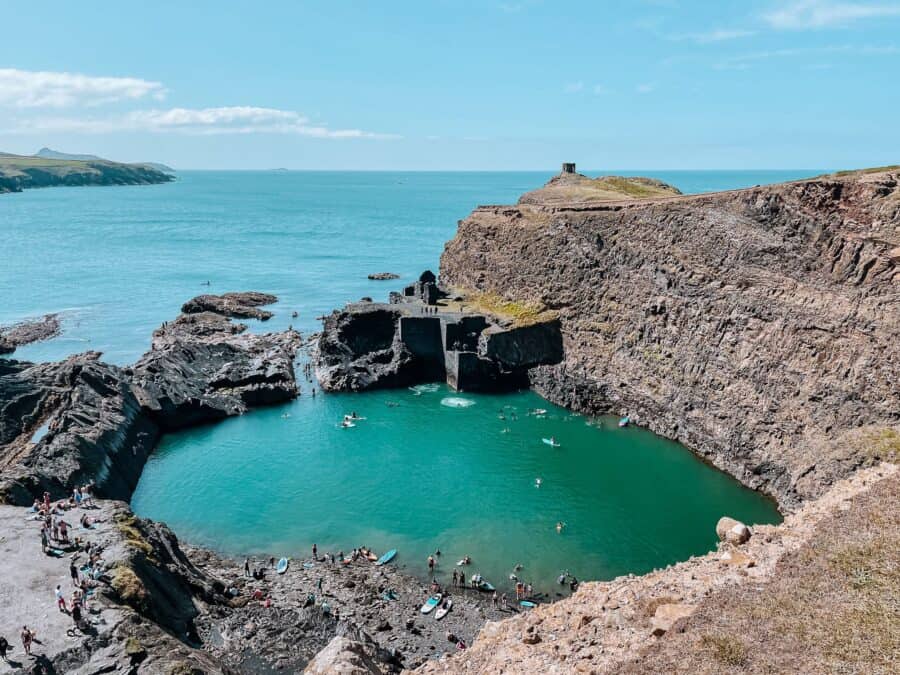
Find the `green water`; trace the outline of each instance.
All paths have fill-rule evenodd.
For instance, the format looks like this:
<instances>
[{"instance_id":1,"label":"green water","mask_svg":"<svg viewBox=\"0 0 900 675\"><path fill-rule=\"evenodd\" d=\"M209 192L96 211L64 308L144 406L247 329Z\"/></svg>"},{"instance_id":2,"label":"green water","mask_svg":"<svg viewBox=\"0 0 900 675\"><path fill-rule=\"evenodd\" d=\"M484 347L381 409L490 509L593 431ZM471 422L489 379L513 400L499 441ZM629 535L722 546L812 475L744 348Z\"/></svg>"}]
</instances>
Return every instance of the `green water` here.
<instances>
[{"instance_id":1,"label":"green water","mask_svg":"<svg viewBox=\"0 0 900 675\"><path fill-rule=\"evenodd\" d=\"M499 396L455 394L442 385L436 391L322 395L167 437L150 460L132 503L137 512L165 521L188 540L234 553L268 553L291 556L308 555L313 542L323 551L348 551L363 544L379 551L398 548L398 562L425 576L427 554L441 549L439 575L449 579L455 561L467 554L474 560L469 572L479 571L488 579L505 586L516 562L525 566L519 575L541 590L555 590L554 578L565 568L580 579L609 578L630 572L639 573L712 549L716 520L725 513L748 522L774 522L779 516L770 501L699 461L683 447L638 428L618 428L615 418L588 419L553 406L531 392ZM353 411L365 418L348 430L338 427L343 414ZM447 407L447 398L472 403L467 407ZM555 449L541 440L552 436L561 444ZM527 414L536 407L548 410L544 417Z\"/></svg>"}]
</instances>

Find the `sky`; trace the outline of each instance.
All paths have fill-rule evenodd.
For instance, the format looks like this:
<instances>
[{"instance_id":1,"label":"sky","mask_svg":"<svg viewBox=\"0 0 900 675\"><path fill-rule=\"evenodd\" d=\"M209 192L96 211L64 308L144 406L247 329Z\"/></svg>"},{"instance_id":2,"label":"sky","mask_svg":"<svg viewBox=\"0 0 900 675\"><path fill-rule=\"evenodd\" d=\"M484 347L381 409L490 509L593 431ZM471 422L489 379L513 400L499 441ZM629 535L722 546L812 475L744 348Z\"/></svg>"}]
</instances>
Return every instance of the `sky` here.
<instances>
[{"instance_id":1,"label":"sky","mask_svg":"<svg viewBox=\"0 0 900 675\"><path fill-rule=\"evenodd\" d=\"M158 161L183 169L547 170L569 160L586 169L838 169L900 163L900 0L763 0L759 2L664 0L597 1L519 0L322 1L110 2L8 2L0 42L0 151L31 155L43 146L124 161Z\"/></svg>"}]
</instances>

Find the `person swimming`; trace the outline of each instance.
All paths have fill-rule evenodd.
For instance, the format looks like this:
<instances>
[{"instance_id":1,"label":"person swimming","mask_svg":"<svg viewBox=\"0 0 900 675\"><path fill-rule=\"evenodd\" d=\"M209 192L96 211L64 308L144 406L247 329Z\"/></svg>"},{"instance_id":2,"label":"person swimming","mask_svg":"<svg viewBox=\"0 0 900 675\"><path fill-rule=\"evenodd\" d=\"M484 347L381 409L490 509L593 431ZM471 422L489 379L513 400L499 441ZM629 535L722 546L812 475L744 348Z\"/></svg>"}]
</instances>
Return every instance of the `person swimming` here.
<instances>
[{"instance_id":1,"label":"person swimming","mask_svg":"<svg viewBox=\"0 0 900 675\"><path fill-rule=\"evenodd\" d=\"M558 521L556 525L556 532L561 533L565 526L565 525L562 521Z\"/></svg>"}]
</instances>

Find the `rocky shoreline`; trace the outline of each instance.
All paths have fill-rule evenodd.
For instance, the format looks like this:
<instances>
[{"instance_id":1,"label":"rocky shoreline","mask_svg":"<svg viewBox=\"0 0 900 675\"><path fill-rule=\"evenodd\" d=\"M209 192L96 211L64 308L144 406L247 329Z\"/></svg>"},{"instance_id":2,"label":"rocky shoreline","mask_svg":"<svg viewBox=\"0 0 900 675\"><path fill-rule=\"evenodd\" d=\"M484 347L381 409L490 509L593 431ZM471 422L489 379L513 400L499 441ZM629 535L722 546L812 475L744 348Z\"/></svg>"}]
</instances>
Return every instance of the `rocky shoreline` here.
<instances>
[{"instance_id":1,"label":"rocky shoreline","mask_svg":"<svg viewBox=\"0 0 900 675\"><path fill-rule=\"evenodd\" d=\"M13 637L20 623L29 623L43 638L39 661L47 672L180 672L178 668L197 668L206 673L295 671L301 669L333 640L332 659L364 654L377 673L411 667L456 647L445 638L447 632L469 643L486 620L504 616L482 592L461 588L445 589L454 599L454 610L439 622L417 611L433 590L395 565L377 567L365 560L344 565L329 552L319 552L319 559L294 559L285 575L276 575L266 559L253 564L266 570L264 580L246 576L242 564L207 550L181 546L167 526L133 516L127 505L147 459L162 433L241 414L253 407L283 402L300 394L293 365L302 340L296 331L252 335L231 316L266 318L272 315L257 307L276 301L274 296L250 293L198 297L184 305L184 313L153 332L151 347L133 366L122 368L103 363L99 353L87 352L56 363L37 364L0 359L0 504L4 545L12 562L6 578L17 579L23 566L38 570L15 606L0 623L0 635ZM99 583L80 631L66 633L69 617L46 612L55 578L66 581L67 560L86 557L84 544L102 547L106 582ZM40 521L29 506L46 491L53 503L65 506L50 519L65 519L82 545L64 547L58 557L42 554L38 534ZM97 509L62 504L82 485L91 485ZM90 527L78 527L82 514L97 522Z\"/></svg>"}]
</instances>

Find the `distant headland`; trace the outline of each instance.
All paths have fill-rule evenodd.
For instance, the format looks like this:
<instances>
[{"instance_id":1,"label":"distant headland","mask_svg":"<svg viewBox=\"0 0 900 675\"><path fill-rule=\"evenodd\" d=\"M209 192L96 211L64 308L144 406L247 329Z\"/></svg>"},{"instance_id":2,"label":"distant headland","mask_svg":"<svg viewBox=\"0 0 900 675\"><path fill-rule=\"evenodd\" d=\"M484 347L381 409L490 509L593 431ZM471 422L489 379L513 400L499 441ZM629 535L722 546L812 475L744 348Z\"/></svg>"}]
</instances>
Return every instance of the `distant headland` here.
<instances>
[{"instance_id":1,"label":"distant headland","mask_svg":"<svg viewBox=\"0 0 900 675\"><path fill-rule=\"evenodd\" d=\"M93 155L71 155L44 147L35 155L18 155L0 152L0 194L41 187L103 185L135 185L165 183L174 180L173 169L163 164L147 163L123 163L106 160Z\"/></svg>"}]
</instances>

